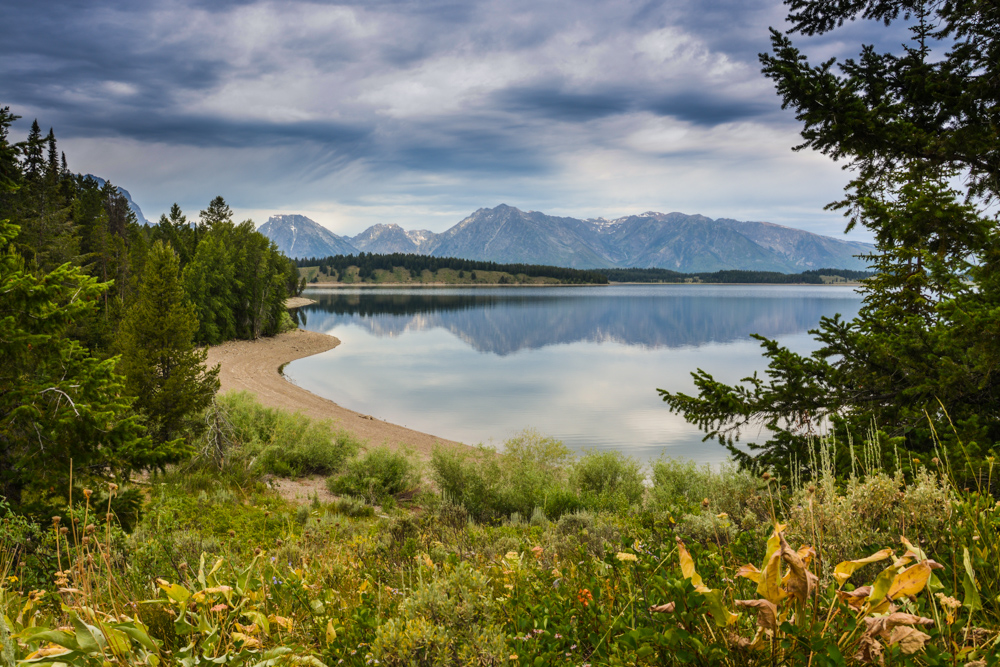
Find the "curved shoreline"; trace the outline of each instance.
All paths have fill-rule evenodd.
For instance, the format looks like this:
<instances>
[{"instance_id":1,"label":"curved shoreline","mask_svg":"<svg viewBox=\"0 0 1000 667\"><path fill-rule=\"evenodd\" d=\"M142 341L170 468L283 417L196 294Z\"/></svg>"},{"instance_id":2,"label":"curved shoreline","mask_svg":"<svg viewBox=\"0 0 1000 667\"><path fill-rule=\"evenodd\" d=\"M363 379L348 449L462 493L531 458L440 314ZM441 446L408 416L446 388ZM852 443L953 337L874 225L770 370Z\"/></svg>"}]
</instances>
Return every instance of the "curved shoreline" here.
<instances>
[{"instance_id":1,"label":"curved shoreline","mask_svg":"<svg viewBox=\"0 0 1000 667\"><path fill-rule=\"evenodd\" d=\"M339 339L325 334L298 329L294 331L252 341L230 341L208 349L207 366L220 365L220 391L248 391L254 394L263 405L297 412L314 419L332 421L335 428L341 428L361 439L374 444L386 444L394 448L405 446L411 448L423 458L429 458L435 444L459 447L466 445L394 424L348 409L297 386L283 376L281 369L289 362L331 350L341 343Z\"/></svg>"}]
</instances>

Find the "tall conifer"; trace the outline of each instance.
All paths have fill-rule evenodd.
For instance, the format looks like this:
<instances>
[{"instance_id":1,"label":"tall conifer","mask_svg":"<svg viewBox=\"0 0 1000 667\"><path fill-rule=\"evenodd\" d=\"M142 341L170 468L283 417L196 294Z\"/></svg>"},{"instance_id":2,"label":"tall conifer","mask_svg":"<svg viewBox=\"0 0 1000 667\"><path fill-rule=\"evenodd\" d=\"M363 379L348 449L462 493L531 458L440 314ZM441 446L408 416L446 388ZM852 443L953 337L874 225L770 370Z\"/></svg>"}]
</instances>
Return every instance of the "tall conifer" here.
<instances>
[{"instance_id":1,"label":"tall conifer","mask_svg":"<svg viewBox=\"0 0 1000 667\"><path fill-rule=\"evenodd\" d=\"M207 351L194 348L194 336L199 327L195 311L188 301L181 283L178 258L171 246L158 241L150 249L137 299L126 312L119 334L120 361L119 368L124 375L129 393L136 397L135 407L145 418L156 448L150 455L161 463L176 461L187 453L191 438L203 429L202 412L210 403L218 386L218 369L205 369Z\"/></svg>"}]
</instances>

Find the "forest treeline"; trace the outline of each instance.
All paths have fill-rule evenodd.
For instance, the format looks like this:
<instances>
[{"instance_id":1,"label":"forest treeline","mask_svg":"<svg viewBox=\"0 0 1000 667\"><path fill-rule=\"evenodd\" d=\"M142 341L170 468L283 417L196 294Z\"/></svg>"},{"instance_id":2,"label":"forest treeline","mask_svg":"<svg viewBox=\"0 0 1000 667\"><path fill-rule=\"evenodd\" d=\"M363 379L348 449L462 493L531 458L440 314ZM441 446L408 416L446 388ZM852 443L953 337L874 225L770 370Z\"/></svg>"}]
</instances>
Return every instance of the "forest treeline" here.
<instances>
[{"instance_id":1,"label":"forest treeline","mask_svg":"<svg viewBox=\"0 0 1000 667\"><path fill-rule=\"evenodd\" d=\"M341 280L351 267L356 268L358 281L374 281L376 270L392 272L400 268L408 272L411 278L416 278L424 271L435 273L441 269L469 272L472 282L476 280L474 272L495 272L555 279L567 284L606 284L611 282L660 283L704 282L710 283L809 284L824 284L822 276L837 277L850 281L862 280L871 276L869 272L827 268L792 274L765 271L727 270L714 272L684 273L658 268L591 269L584 270L544 265L510 264L455 258L403 253L379 254L362 252L357 255L339 255L322 258L303 258L295 261L300 268L318 267L319 273L332 279Z\"/></svg>"},{"instance_id":2,"label":"forest treeline","mask_svg":"<svg viewBox=\"0 0 1000 667\"><path fill-rule=\"evenodd\" d=\"M378 254L361 252L357 255L339 255L322 258L305 258L297 260L298 267L319 267L321 273L328 276L342 276L349 267L357 267L359 280L373 279L376 270L393 271L398 268L408 271L411 277L417 277L425 270L434 273L442 269L467 272L496 272L533 277L553 278L568 284L606 284L609 280L602 270L583 270L561 267L518 263L510 264L446 257L402 253Z\"/></svg>"},{"instance_id":3,"label":"forest treeline","mask_svg":"<svg viewBox=\"0 0 1000 667\"><path fill-rule=\"evenodd\" d=\"M218 386L217 372L204 368L205 352L196 346L238 338L250 339L273 334L290 324L284 300L301 289L297 267L248 221L237 223L223 197L217 197L191 222L176 204L154 225L141 225L116 186L72 173L51 129L44 136L36 119L24 142L10 142L9 129L19 117L0 106L0 341L0 494L13 504L43 503L48 489L67 489L71 465L78 475L111 474L126 478L132 472L179 460L189 453L191 441L204 426L202 417Z\"/></svg>"},{"instance_id":4,"label":"forest treeline","mask_svg":"<svg viewBox=\"0 0 1000 667\"><path fill-rule=\"evenodd\" d=\"M843 269L825 268L793 274L768 271L734 270L723 270L715 272L684 273L658 268L626 268L622 269L602 269L610 282L662 283L681 283L695 281L709 283L810 284L823 284L823 276L838 277L848 281L858 281L871 277L871 272L858 271Z\"/></svg>"}]
</instances>

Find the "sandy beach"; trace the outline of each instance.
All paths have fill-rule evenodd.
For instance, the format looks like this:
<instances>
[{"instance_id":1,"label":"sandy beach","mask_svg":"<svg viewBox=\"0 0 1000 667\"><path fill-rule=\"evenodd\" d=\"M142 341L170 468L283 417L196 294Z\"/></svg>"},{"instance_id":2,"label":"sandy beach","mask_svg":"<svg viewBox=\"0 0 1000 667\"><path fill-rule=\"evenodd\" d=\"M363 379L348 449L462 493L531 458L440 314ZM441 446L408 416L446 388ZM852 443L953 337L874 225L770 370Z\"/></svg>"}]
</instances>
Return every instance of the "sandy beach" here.
<instances>
[{"instance_id":1,"label":"sandy beach","mask_svg":"<svg viewBox=\"0 0 1000 667\"><path fill-rule=\"evenodd\" d=\"M331 420L335 428L341 428L374 445L385 443L392 447L408 446L422 459L428 458L435 444L466 447L462 444L380 420L346 408L294 385L283 377L280 370L288 362L331 350L341 343L337 338L316 332L298 330L254 341L231 341L209 348L207 362L209 366L220 365L221 391L251 391L264 405L295 411L314 419ZM290 302L288 307L297 307L306 304Z\"/></svg>"}]
</instances>

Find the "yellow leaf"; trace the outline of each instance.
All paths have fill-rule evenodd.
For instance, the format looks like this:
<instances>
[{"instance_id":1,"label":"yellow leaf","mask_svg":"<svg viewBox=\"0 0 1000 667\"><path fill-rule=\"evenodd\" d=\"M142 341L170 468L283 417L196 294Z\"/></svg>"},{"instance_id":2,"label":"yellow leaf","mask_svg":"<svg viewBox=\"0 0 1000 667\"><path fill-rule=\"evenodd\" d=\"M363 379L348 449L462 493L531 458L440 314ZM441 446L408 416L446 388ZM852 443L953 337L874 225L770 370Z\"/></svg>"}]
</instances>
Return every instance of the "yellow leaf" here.
<instances>
[{"instance_id":1,"label":"yellow leaf","mask_svg":"<svg viewBox=\"0 0 1000 667\"><path fill-rule=\"evenodd\" d=\"M735 575L747 578L756 583L760 583L761 579L761 571L755 566L751 564L742 565L737 571Z\"/></svg>"},{"instance_id":2,"label":"yellow leaf","mask_svg":"<svg viewBox=\"0 0 1000 667\"><path fill-rule=\"evenodd\" d=\"M788 595L781 587L781 555L780 550L775 550L771 555L760 575L761 578L757 588L757 593L774 604L777 604Z\"/></svg>"},{"instance_id":3,"label":"yellow leaf","mask_svg":"<svg viewBox=\"0 0 1000 667\"><path fill-rule=\"evenodd\" d=\"M924 560L911 566L895 576L886 595L891 601L906 596L914 596L924 589L932 573L932 569L928 561Z\"/></svg>"},{"instance_id":4,"label":"yellow leaf","mask_svg":"<svg viewBox=\"0 0 1000 667\"><path fill-rule=\"evenodd\" d=\"M775 524L774 530L767 542L764 563L765 567L770 560L772 555L780 548L780 534L785 531L786 525L782 524Z\"/></svg>"},{"instance_id":5,"label":"yellow leaf","mask_svg":"<svg viewBox=\"0 0 1000 667\"><path fill-rule=\"evenodd\" d=\"M676 538L678 546L680 565L683 576L691 581L692 585L697 589L704 586L703 581L696 571L693 559L680 538Z\"/></svg>"},{"instance_id":6,"label":"yellow leaf","mask_svg":"<svg viewBox=\"0 0 1000 667\"><path fill-rule=\"evenodd\" d=\"M329 619L326 628L326 640L329 645L336 639L337 635L332 619Z\"/></svg>"},{"instance_id":7,"label":"yellow leaf","mask_svg":"<svg viewBox=\"0 0 1000 667\"><path fill-rule=\"evenodd\" d=\"M359 585L358 590L360 592L364 592L368 590L369 586L369 580L365 580Z\"/></svg>"},{"instance_id":8,"label":"yellow leaf","mask_svg":"<svg viewBox=\"0 0 1000 667\"><path fill-rule=\"evenodd\" d=\"M879 551L865 558L849 561L841 562L835 567L833 576L839 585L843 585L856 570L866 564L881 561L894 556L891 550L887 548Z\"/></svg>"}]
</instances>

